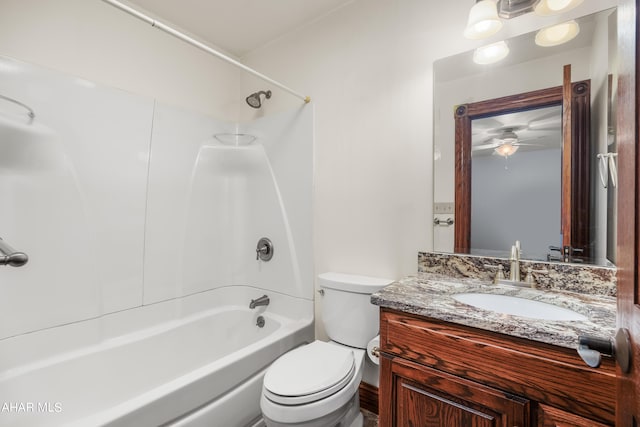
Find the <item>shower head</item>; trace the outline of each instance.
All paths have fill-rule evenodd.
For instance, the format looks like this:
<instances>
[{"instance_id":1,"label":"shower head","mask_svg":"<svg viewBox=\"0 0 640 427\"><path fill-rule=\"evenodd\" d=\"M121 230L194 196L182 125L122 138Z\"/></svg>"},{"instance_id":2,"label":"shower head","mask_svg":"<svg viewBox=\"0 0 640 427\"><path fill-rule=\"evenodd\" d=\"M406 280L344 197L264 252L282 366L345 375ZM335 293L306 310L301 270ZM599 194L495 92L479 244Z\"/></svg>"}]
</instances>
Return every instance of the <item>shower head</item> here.
<instances>
[{"instance_id":1,"label":"shower head","mask_svg":"<svg viewBox=\"0 0 640 427\"><path fill-rule=\"evenodd\" d=\"M246 96L246 100L247 104L253 108L257 109L261 107L261 100L260 95L265 95L265 98L268 99L270 98L272 94L270 90L266 91L260 91L252 94L247 97Z\"/></svg>"}]
</instances>

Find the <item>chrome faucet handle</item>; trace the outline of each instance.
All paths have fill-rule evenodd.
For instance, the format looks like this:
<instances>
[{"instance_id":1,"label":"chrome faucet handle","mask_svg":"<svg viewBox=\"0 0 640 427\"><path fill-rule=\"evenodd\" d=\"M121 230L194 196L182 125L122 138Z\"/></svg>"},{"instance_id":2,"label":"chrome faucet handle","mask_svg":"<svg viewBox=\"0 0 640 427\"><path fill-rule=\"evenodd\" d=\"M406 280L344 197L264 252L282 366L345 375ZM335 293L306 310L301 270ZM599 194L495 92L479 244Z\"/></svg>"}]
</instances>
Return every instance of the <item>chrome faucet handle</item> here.
<instances>
[{"instance_id":1,"label":"chrome faucet handle","mask_svg":"<svg viewBox=\"0 0 640 427\"><path fill-rule=\"evenodd\" d=\"M531 268L527 268L524 282L528 284L533 288L537 287L536 286L535 277L534 279L533 273L547 274L549 271L545 269L541 270L534 270Z\"/></svg>"},{"instance_id":2,"label":"chrome faucet handle","mask_svg":"<svg viewBox=\"0 0 640 427\"><path fill-rule=\"evenodd\" d=\"M274 249L273 244L270 239L262 237L258 242L256 248L256 260L269 261L273 257Z\"/></svg>"},{"instance_id":3,"label":"chrome faucet handle","mask_svg":"<svg viewBox=\"0 0 640 427\"><path fill-rule=\"evenodd\" d=\"M493 282L494 284L498 284L499 281L505 279L504 272L504 266L501 264L495 265L485 264L484 267L488 269L495 270L496 270L496 273Z\"/></svg>"},{"instance_id":4,"label":"chrome faucet handle","mask_svg":"<svg viewBox=\"0 0 640 427\"><path fill-rule=\"evenodd\" d=\"M264 254L266 255L269 251L269 249L267 245L264 245L257 248L256 249L256 260L259 260L260 256L260 255Z\"/></svg>"},{"instance_id":5,"label":"chrome faucet handle","mask_svg":"<svg viewBox=\"0 0 640 427\"><path fill-rule=\"evenodd\" d=\"M529 267L526 271L525 279L524 282L528 284L533 288L535 288L536 283L532 273L532 269L530 268Z\"/></svg>"}]
</instances>

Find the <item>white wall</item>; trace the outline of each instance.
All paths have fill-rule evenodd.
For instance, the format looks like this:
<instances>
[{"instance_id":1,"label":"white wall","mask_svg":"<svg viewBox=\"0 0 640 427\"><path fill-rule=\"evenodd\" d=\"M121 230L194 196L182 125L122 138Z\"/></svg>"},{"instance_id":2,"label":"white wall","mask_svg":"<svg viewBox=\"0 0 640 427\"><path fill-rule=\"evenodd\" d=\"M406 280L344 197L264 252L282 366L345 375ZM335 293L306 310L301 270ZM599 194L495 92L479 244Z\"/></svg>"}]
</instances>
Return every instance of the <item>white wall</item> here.
<instances>
[{"instance_id":1,"label":"white wall","mask_svg":"<svg viewBox=\"0 0 640 427\"><path fill-rule=\"evenodd\" d=\"M99 0L0 0L0 54L69 73L99 83L155 98L163 102L201 112L226 120L236 120L238 101L237 97L240 74L235 68L150 26Z\"/></svg>"},{"instance_id":2,"label":"white wall","mask_svg":"<svg viewBox=\"0 0 640 427\"><path fill-rule=\"evenodd\" d=\"M545 259L549 245L561 246L561 165L562 153L560 148L526 151L522 149L508 158L492 155L473 156L471 217L472 221L470 244L472 249L489 250L508 256L509 249L517 239L521 242L523 257L529 259ZM560 131L556 139L560 145Z\"/></svg>"},{"instance_id":3,"label":"white wall","mask_svg":"<svg viewBox=\"0 0 640 427\"><path fill-rule=\"evenodd\" d=\"M331 271L395 278L416 272L417 250L431 248L431 229L427 219L431 203L431 63L445 49L433 41L443 37L443 33L458 34L458 30L449 27L452 22L462 26L466 7L458 2L442 2L436 15L427 1L388 2L383 0L355 1L339 11L243 58L245 62L311 96L315 107L315 206L314 210L315 266L316 273ZM286 107L300 101L274 90L274 97L265 103L265 111ZM251 79L246 79L247 93L264 86ZM319 337L325 337L321 322L316 322ZM316 316L320 317L320 307L317 303Z\"/></svg>"},{"instance_id":4,"label":"white wall","mask_svg":"<svg viewBox=\"0 0 640 427\"><path fill-rule=\"evenodd\" d=\"M242 58L244 62L310 96L315 106L315 265L316 272L333 271L397 278L416 272L417 251L432 249L432 171L432 142L433 62L437 59L464 51L503 38L531 31L540 26L539 18L525 16L512 20L500 34L482 42L464 40L462 34L472 2L417 0L357 0L332 14L274 41ZM274 97L265 103L258 115L301 103L282 91L274 90ZM563 19L611 6L615 1L594 1L586 2ZM242 82L247 94L268 86L246 77ZM325 337L321 322L316 321L318 337ZM546 25L560 20L555 17L543 20ZM316 319L320 320L320 304L316 304Z\"/></svg>"}]
</instances>

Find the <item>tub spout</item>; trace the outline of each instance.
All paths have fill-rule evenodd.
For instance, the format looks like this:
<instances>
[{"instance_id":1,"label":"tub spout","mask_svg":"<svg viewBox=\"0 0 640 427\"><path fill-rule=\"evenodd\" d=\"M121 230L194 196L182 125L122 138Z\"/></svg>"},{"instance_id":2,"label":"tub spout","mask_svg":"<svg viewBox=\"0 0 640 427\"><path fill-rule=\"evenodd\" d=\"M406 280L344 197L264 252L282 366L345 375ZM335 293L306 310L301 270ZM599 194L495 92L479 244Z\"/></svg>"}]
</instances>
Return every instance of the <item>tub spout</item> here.
<instances>
[{"instance_id":1,"label":"tub spout","mask_svg":"<svg viewBox=\"0 0 640 427\"><path fill-rule=\"evenodd\" d=\"M270 300L268 296L267 295L263 295L263 296L256 299L252 299L249 305L249 309L254 309L259 306L268 306L270 302Z\"/></svg>"}]
</instances>

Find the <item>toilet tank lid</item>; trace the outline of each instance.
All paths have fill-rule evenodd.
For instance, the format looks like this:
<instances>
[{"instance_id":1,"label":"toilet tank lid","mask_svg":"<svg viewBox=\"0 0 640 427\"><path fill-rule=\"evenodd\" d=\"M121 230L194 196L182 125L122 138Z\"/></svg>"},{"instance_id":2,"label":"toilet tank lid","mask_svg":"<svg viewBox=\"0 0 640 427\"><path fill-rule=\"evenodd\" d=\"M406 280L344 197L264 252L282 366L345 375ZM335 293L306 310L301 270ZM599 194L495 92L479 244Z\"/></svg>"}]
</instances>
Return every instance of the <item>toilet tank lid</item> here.
<instances>
[{"instance_id":1,"label":"toilet tank lid","mask_svg":"<svg viewBox=\"0 0 640 427\"><path fill-rule=\"evenodd\" d=\"M394 282L395 280L357 275L331 272L319 274L319 284L321 288L326 288L339 290L356 293L371 294L376 292L388 285Z\"/></svg>"}]
</instances>

